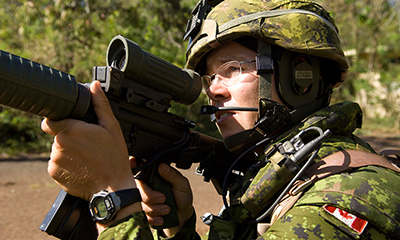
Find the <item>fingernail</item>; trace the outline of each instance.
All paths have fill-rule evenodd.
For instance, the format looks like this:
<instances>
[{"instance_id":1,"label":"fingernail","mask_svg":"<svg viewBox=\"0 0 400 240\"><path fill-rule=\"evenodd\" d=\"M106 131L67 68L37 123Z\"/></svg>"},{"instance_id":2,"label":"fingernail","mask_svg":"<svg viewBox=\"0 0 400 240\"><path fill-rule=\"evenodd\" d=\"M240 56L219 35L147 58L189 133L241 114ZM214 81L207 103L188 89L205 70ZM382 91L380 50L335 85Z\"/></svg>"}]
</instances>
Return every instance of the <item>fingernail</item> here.
<instances>
[{"instance_id":1,"label":"fingernail","mask_svg":"<svg viewBox=\"0 0 400 240\"><path fill-rule=\"evenodd\" d=\"M157 199L157 203L164 203L165 202L165 198L166 197L162 196Z\"/></svg>"},{"instance_id":2,"label":"fingernail","mask_svg":"<svg viewBox=\"0 0 400 240\"><path fill-rule=\"evenodd\" d=\"M160 167L161 167L163 172L165 173L169 173L170 169L170 168L167 164L163 163L165 164L161 164Z\"/></svg>"},{"instance_id":3,"label":"fingernail","mask_svg":"<svg viewBox=\"0 0 400 240\"><path fill-rule=\"evenodd\" d=\"M159 226L163 224L163 219L162 218L160 219L156 219L152 220L154 221L153 225L155 226Z\"/></svg>"},{"instance_id":4,"label":"fingernail","mask_svg":"<svg viewBox=\"0 0 400 240\"><path fill-rule=\"evenodd\" d=\"M161 210L160 214L164 215L169 213L169 208L165 208Z\"/></svg>"}]
</instances>

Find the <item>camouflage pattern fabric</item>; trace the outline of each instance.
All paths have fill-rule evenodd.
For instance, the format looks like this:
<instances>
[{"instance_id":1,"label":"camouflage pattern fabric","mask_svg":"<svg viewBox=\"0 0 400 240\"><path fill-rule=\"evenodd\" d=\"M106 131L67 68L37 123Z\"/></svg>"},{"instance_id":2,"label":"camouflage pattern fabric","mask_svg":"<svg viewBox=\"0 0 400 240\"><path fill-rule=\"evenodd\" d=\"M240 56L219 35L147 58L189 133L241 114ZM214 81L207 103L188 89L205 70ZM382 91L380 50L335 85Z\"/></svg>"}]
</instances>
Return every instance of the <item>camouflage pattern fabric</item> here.
<instances>
[{"instance_id":1,"label":"camouflage pattern fabric","mask_svg":"<svg viewBox=\"0 0 400 240\"><path fill-rule=\"evenodd\" d=\"M257 187L258 181L250 181L251 174L247 174L231 188L230 213L226 210L219 216L214 216L210 222L210 232L201 238L210 240L219 239L227 240L274 239L395 239L400 231L400 189L397 185L400 181L400 174L388 169L376 166L366 166L333 175L323 179L310 186L291 209L274 223L268 230L260 236L257 235L256 224L246 224L255 217L242 203L244 197L263 204L263 197L267 192L261 189L255 194L251 195L251 188ZM361 126L361 110L356 103L344 102L321 110L313 114L298 125L277 139L279 141L289 138L301 130L311 126L318 126L324 130L331 129L333 135L323 144L316 161L338 151L352 149L375 152L370 146L352 134L355 129ZM143 213L138 213L104 231L98 239L135 239L139 236L143 239L151 239L150 232L147 221ZM334 216L328 214L323 207L327 205L339 208L368 222L363 232L358 232ZM193 240L199 238L195 231L195 215L181 231L169 239L184 239ZM155 234L155 239L166 239L160 237Z\"/></svg>"},{"instance_id":2,"label":"camouflage pattern fabric","mask_svg":"<svg viewBox=\"0 0 400 240\"><path fill-rule=\"evenodd\" d=\"M159 231L156 231L152 234L147 218L144 212L138 212L116 222L112 225L103 231L98 238L100 240L143 240L154 239L165 240L169 239L180 240L196 240L200 239L199 235L195 232L196 220L196 214L193 214L192 216L181 230L171 238L167 238L162 236Z\"/></svg>"},{"instance_id":3,"label":"camouflage pattern fabric","mask_svg":"<svg viewBox=\"0 0 400 240\"><path fill-rule=\"evenodd\" d=\"M294 1L284 0L227 0L219 4L211 10L203 24L202 30L193 41L193 45L190 45L187 54L187 63L186 67L190 69L196 69L206 54L211 51L220 44L245 36L259 39L265 42L279 46L291 51L298 52L331 59L337 62L344 69L348 69L348 63L340 46L340 40L338 36L338 30L334 22L329 13L316 3L308 0L298 0Z\"/></svg>"},{"instance_id":4,"label":"camouflage pattern fabric","mask_svg":"<svg viewBox=\"0 0 400 240\"><path fill-rule=\"evenodd\" d=\"M263 201L269 193L261 187L262 177L270 171L268 164L264 172L260 172L253 178L261 180L250 183L245 179L237 184L243 187L233 186L231 190L236 192L231 194L231 209L229 214L226 210L222 215L212 222L209 234L201 239L350 239L393 239L400 228L400 189L397 185L400 179L400 174L384 168L375 166L363 167L331 176L317 182L306 190L304 194L293 207L282 217L272 224L268 231L258 237L255 226L245 224L252 219L252 210L245 207L242 203L248 199L263 207L270 203ZM324 130L331 129L333 134L323 145L316 160L317 161L333 153L343 150L349 150L353 149L374 152L368 144L351 134L357 127L361 127L362 111L356 103L344 102L318 111L303 121L297 126L281 136L278 141L290 138L303 129L313 126L318 126ZM329 214L322 208L326 205L334 206L369 222L362 233L357 232L333 216ZM235 226L224 230L220 226L228 223Z\"/></svg>"},{"instance_id":5,"label":"camouflage pattern fabric","mask_svg":"<svg viewBox=\"0 0 400 240\"><path fill-rule=\"evenodd\" d=\"M116 222L102 232L98 238L100 240L127 240L152 239L152 236L148 222L144 212L136 212L131 215Z\"/></svg>"},{"instance_id":6,"label":"camouflage pattern fabric","mask_svg":"<svg viewBox=\"0 0 400 240\"><path fill-rule=\"evenodd\" d=\"M398 182L400 178L399 174L387 169L375 166L368 166L331 176L315 183L300 199L291 210L280 219L272 225L270 229L259 239L397 239L396 233L400 232L400 212L399 206L400 200ZM326 204L330 206L336 206L363 219L368 221L367 228L361 233L356 231L326 212L323 208ZM284 226L287 230L285 231L281 230Z\"/></svg>"}]
</instances>

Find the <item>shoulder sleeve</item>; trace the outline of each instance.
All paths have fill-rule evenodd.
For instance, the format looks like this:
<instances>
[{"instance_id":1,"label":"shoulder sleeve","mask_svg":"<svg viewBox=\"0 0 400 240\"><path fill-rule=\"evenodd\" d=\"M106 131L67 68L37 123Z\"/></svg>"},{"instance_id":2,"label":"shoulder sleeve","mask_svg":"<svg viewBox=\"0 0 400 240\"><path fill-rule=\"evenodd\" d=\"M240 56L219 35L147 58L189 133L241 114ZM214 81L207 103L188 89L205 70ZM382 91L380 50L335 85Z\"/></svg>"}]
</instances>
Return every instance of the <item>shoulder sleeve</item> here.
<instances>
[{"instance_id":1,"label":"shoulder sleeve","mask_svg":"<svg viewBox=\"0 0 400 240\"><path fill-rule=\"evenodd\" d=\"M149 239L153 239L150 229L149 224L145 215L144 212L136 212L131 215L120 220L114 223L103 231L98 238L98 240L122 240Z\"/></svg>"}]
</instances>

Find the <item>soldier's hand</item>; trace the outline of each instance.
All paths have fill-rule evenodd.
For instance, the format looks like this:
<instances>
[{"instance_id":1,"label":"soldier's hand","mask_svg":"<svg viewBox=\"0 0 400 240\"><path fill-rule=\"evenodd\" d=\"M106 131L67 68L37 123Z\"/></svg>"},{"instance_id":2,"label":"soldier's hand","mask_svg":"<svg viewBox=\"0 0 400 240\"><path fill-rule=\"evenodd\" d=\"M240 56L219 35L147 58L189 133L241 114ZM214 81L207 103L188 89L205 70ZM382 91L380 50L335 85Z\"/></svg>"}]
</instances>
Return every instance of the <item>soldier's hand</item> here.
<instances>
[{"instance_id":1,"label":"soldier's hand","mask_svg":"<svg viewBox=\"0 0 400 240\"><path fill-rule=\"evenodd\" d=\"M159 167L159 172L162 177L171 184L177 208L178 216L180 225L177 227L169 229L164 229L164 232L167 237L171 236L180 230L186 222L193 214L193 197L189 182L180 172L166 164L162 163ZM142 207L146 214L150 224L154 226L162 225L164 223L163 216L169 213L170 209L165 203L165 196L160 192L152 190L151 188L141 181L137 181L137 185L141 193L142 199Z\"/></svg>"},{"instance_id":2,"label":"soldier's hand","mask_svg":"<svg viewBox=\"0 0 400 240\"><path fill-rule=\"evenodd\" d=\"M48 172L63 189L70 194L84 199L89 201L93 194L98 192L103 189L114 191L136 187L131 171L126 145L118 122L113 114L107 98L101 88L99 82L93 82L90 89L92 96L92 101L94 109L98 118L98 124L90 124L82 121L70 119L59 121L53 121L46 119L42 122L42 130L47 133L55 136L51 154L51 158L48 165Z\"/></svg>"}]
</instances>

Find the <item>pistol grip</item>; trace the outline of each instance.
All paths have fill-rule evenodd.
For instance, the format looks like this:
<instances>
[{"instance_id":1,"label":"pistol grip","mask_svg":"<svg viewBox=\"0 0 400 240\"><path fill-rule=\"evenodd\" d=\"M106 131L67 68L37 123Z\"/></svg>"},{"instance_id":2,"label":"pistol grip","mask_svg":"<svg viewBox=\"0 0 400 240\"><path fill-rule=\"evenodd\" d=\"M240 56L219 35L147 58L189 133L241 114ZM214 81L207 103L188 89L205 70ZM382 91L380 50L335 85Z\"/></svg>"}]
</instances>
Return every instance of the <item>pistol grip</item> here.
<instances>
[{"instance_id":1,"label":"pistol grip","mask_svg":"<svg viewBox=\"0 0 400 240\"><path fill-rule=\"evenodd\" d=\"M164 221L163 225L159 226L151 226L155 229L161 229L170 228L174 227L179 226L179 221L177 213L177 209L174 196L173 193L171 184L165 180L161 177L158 171L158 164L154 164L154 166L151 171L150 179L147 183L152 189L160 192L164 194L166 198L166 200L164 204L167 204L170 208L170 212L166 215L163 216Z\"/></svg>"}]
</instances>

